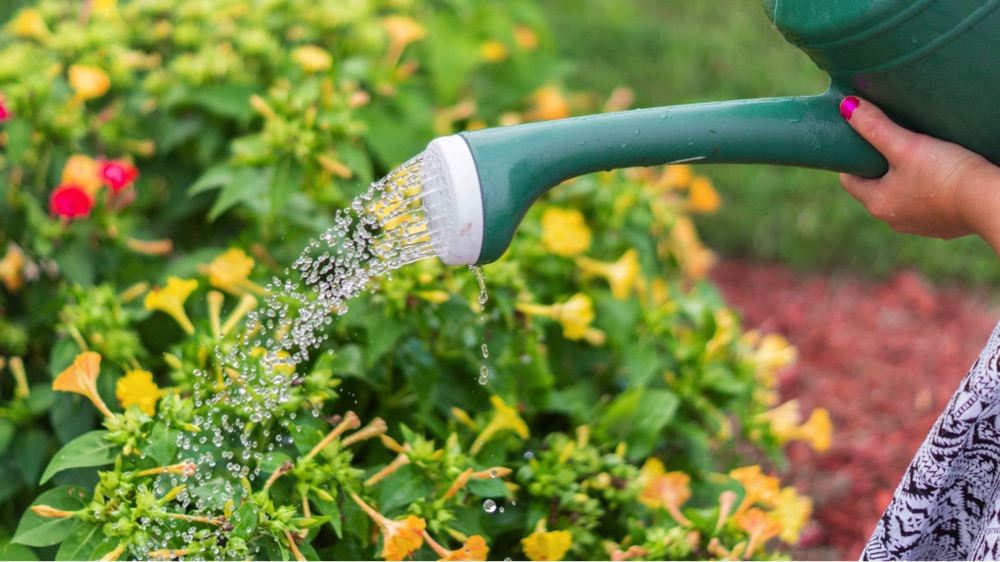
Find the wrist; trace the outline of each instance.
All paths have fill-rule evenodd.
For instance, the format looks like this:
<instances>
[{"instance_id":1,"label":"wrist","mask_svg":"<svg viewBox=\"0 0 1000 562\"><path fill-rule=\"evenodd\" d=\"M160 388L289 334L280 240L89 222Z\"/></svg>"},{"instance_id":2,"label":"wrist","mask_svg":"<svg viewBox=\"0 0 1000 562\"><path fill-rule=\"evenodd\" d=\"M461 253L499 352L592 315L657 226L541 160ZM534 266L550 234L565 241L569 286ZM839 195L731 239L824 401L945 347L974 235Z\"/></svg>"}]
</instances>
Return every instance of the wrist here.
<instances>
[{"instance_id":1,"label":"wrist","mask_svg":"<svg viewBox=\"0 0 1000 562\"><path fill-rule=\"evenodd\" d=\"M964 175L965 180L959 187L959 195L960 211L971 231L986 241L996 253L1000 255L1000 169L984 159L973 173Z\"/></svg>"}]
</instances>

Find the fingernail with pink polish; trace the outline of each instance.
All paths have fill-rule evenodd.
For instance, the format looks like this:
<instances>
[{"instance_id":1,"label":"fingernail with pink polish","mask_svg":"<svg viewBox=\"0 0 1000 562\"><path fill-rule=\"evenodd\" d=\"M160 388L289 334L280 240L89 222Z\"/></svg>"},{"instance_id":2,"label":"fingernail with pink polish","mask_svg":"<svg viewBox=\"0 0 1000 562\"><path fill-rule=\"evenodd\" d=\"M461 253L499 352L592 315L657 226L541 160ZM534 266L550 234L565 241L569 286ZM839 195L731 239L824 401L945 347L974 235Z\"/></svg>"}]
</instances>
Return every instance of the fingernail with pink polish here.
<instances>
[{"instance_id":1,"label":"fingernail with pink polish","mask_svg":"<svg viewBox=\"0 0 1000 562\"><path fill-rule=\"evenodd\" d=\"M860 104L860 100L854 96L848 96L841 101L840 108L840 113L846 120L850 120L854 112Z\"/></svg>"}]
</instances>

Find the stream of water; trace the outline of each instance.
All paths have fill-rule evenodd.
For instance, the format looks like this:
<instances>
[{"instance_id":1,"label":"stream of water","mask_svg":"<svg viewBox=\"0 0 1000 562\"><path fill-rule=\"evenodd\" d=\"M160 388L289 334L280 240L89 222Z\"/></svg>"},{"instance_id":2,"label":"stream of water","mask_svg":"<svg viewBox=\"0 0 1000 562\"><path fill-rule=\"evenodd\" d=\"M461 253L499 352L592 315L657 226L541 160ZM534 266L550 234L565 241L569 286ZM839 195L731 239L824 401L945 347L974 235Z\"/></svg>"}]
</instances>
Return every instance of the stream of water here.
<instances>
[{"instance_id":1,"label":"stream of water","mask_svg":"<svg viewBox=\"0 0 1000 562\"><path fill-rule=\"evenodd\" d=\"M296 423L294 414L274 419L279 405L290 398L296 365L307 361L329 337L329 329L336 317L348 313L351 300L363 294L376 292L380 278L391 279L392 272L406 265L442 253L432 230L447 218L439 209L424 209L424 181L438 172L438 164L424 153L405 163L353 200L352 205L337 212L331 227L307 246L282 278L274 277L262 306L248 317L237 345L229 349L215 348L218 372L199 372L201 382L194 387L195 408L209 413L194 417L198 432L180 432L177 439L179 459L191 459L197 468L187 480L173 475L160 481L160 494L185 481L187 488L178 499L193 513L216 517L229 499L239 506L245 492L240 481L255 479L276 448L292 443L290 425ZM145 552L166 548L171 535L168 530L153 529L153 537ZM480 290L479 302L484 308L487 298L482 270L473 268ZM484 363L479 382L485 385L489 373ZM231 558L232 553L219 550L216 557ZM484 341L482 349L484 359L489 354Z\"/></svg>"}]
</instances>

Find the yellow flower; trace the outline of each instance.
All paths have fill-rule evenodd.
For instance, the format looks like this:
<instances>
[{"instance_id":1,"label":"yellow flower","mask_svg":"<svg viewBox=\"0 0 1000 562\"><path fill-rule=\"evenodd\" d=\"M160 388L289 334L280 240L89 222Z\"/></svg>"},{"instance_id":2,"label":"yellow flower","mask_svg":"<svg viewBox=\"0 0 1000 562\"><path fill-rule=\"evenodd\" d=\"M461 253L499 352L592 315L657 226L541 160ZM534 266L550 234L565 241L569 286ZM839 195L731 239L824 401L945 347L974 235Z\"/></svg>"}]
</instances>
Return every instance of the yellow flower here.
<instances>
[{"instance_id":1,"label":"yellow flower","mask_svg":"<svg viewBox=\"0 0 1000 562\"><path fill-rule=\"evenodd\" d=\"M651 457L646 460L641 470L641 479L645 484L639 496L639 500L650 508L655 509L662 507L667 510L676 521L682 525L687 526L692 524L680 511L680 507L691 497L690 482L690 476L685 473L677 471L666 472L661 460Z\"/></svg>"},{"instance_id":2,"label":"yellow flower","mask_svg":"<svg viewBox=\"0 0 1000 562\"><path fill-rule=\"evenodd\" d=\"M76 357L73 364L60 373L53 382L52 386L53 390L78 393L90 399L99 410L107 417L114 417L99 395L96 386L96 381L100 371L101 356L95 352L85 351Z\"/></svg>"},{"instance_id":3,"label":"yellow flower","mask_svg":"<svg viewBox=\"0 0 1000 562\"><path fill-rule=\"evenodd\" d=\"M826 451L830 447L832 440L832 424L828 411L824 408L816 408L805 423L802 423L802 416L798 400L793 399L756 417L768 423L772 432L781 444L793 440L801 440L807 442L816 450L820 452Z\"/></svg>"},{"instance_id":4,"label":"yellow flower","mask_svg":"<svg viewBox=\"0 0 1000 562\"><path fill-rule=\"evenodd\" d=\"M91 7L92 12L96 14L106 15L115 14L117 7L117 0L92 0Z\"/></svg>"},{"instance_id":5,"label":"yellow flower","mask_svg":"<svg viewBox=\"0 0 1000 562\"><path fill-rule=\"evenodd\" d=\"M766 541L779 535L782 531L782 527L781 523L771 518L762 510L758 508L753 508L738 514L734 518L738 527L747 532L749 541L745 551L747 556L751 556L759 546L762 546Z\"/></svg>"},{"instance_id":6,"label":"yellow flower","mask_svg":"<svg viewBox=\"0 0 1000 562\"><path fill-rule=\"evenodd\" d=\"M449 292L438 290L431 290L427 291L417 291L415 295L429 302L436 304L440 304L448 301L451 297Z\"/></svg>"},{"instance_id":7,"label":"yellow flower","mask_svg":"<svg viewBox=\"0 0 1000 562\"><path fill-rule=\"evenodd\" d=\"M559 88L549 85L536 90L533 95L534 107L529 115L532 120L549 120L562 119L570 116L570 112L569 105Z\"/></svg>"},{"instance_id":8,"label":"yellow flower","mask_svg":"<svg viewBox=\"0 0 1000 562\"><path fill-rule=\"evenodd\" d=\"M194 328L184 309L184 303L190 295L198 286L198 281L191 279L186 280L175 277L169 277L166 286L162 288L155 288L146 295L144 305L147 310L160 310L172 316L188 334L194 334Z\"/></svg>"},{"instance_id":9,"label":"yellow flower","mask_svg":"<svg viewBox=\"0 0 1000 562\"><path fill-rule=\"evenodd\" d=\"M542 232L541 237L541 243L548 252L567 257L577 255L585 251L590 247L592 236L583 216L580 212L574 209L564 209L552 207L545 210L541 219Z\"/></svg>"},{"instance_id":10,"label":"yellow flower","mask_svg":"<svg viewBox=\"0 0 1000 562\"><path fill-rule=\"evenodd\" d=\"M516 309L528 315L542 316L551 318L562 325L564 338L577 340L583 339L595 345L601 345L604 340L604 333L590 326L594 318L593 303L589 296L582 293L578 293L563 303L557 303L549 306L521 303L516 305Z\"/></svg>"},{"instance_id":11,"label":"yellow flower","mask_svg":"<svg viewBox=\"0 0 1000 562\"><path fill-rule=\"evenodd\" d=\"M777 383L777 376L778 372L794 363L798 357L798 350L779 334L768 334L762 337L755 331L749 331L743 337L743 342L753 347L751 359L756 368L756 378L769 388L775 387Z\"/></svg>"},{"instance_id":12,"label":"yellow flower","mask_svg":"<svg viewBox=\"0 0 1000 562\"><path fill-rule=\"evenodd\" d=\"M308 73L316 73L329 70L332 66L333 60L331 54L322 48L314 45L307 45L296 48L291 54L292 60Z\"/></svg>"},{"instance_id":13,"label":"yellow flower","mask_svg":"<svg viewBox=\"0 0 1000 562\"><path fill-rule=\"evenodd\" d=\"M249 290L262 295L265 291L260 286L248 279L255 265L254 259L250 257L240 248L231 248L218 256L211 263L199 267L200 272L208 276L210 285L223 290L237 296L241 296Z\"/></svg>"},{"instance_id":14,"label":"yellow flower","mask_svg":"<svg viewBox=\"0 0 1000 562\"><path fill-rule=\"evenodd\" d=\"M519 415L516 409L507 405L498 395L489 397L495 411L494 416L478 435L470 452L474 455L478 453L482 446L501 431L513 431L524 440L530 435L528 426Z\"/></svg>"},{"instance_id":15,"label":"yellow flower","mask_svg":"<svg viewBox=\"0 0 1000 562\"><path fill-rule=\"evenodd\" d=\"M572 537L570 532L564 530L552 531L537 530L521 541L523 549L528 558L535 561L556 560L562 560L566 553L572 545Z\"/></svg>"},{"instance_id":16,"label":"yellow flower","mask_svg":"<svg viewBox=\"0 0 1000 562\"><path fill-rule=\"evenodd\" d=\"M779 499L780 482L778 478L763 474L759 465L752 465L745 467L737 468L730 471L729 476L740 483L746 491L743 500L736 511L737 515L744 512L753 505L758 504L768 507L774 507Z\"/></svg>"},{"instance_id":17,"label":"yellow flower","mask_svg":"<svg viewBox=\"0 0 1000 562\"><path fill-rule=\"evenodd\" d=\"M381 530L383 537L383 549L381 556L385 561L393 560L398 561L408 556L423 544L423 535L426 524L425 520L413 515L408 515L405 519L398 521L391 520L382 515L363 501L357 494L351 493L351 497L375 522Z\"/></svg>"},{"instance_id":18,"label":"yellow flower","mask_svg":"<svg viewBox=\"0 0 1000 562\"><path fill-rule=\"evenodd\" d=\"M8 251L0 261L0 280L7 289L12 292L17 291L23 284L24 256L19 247L12 243L8 245Z\"/></svg>"},{"instance_id":19,"label":"yellow flower","mask_svg":"<svg viewBox=\"0 0 1000 562\"><path fill-rule=\"evenodd\" d=\"M637 249L628 249L617 261L612 263L602 262L585 257L577 257L577 265L587 275L597 275L606 278L610 286L613 297L622 301L629 297L639 278L640 268Z\"/></svg>"},{"instance_id":20,"label":"yellow flower","mask_svg":"<svg viewBox=\"0 0 1000 562\"><path fill-rule=\"evenodd\" d=\"M99 67L75 64L71 66L68 71L70 85L75 93L75 99L79 101L85 101L103 96L110 89L110 79L107 73Z\"/></svg>"},{"instance_id":21,"label":"yellow flower","mask_svg":"<svg viewBox=\"0 0 1000 562\"><path fill-rule=\"evenodd\" d=\"M483 60L489 63L493 63L500 62L506 59L508 55L508 48L502 42L495 40L490 40L483 43L480 47L480 54Z\"/></svg>"},{"instance_id":22,"label":"yellow flower","mask_svg":"<svg viewBox=\"0 0 1000 562\"><path fill-rule=\"evenodd\" d=\"M78 154L76 155L71 155L67 160L63 168L60 185L77 185L93 197L103 184L100 170L101 166L96 160L88 156Z\"/></svg>"},{"instance_id":23,"label":"yellow flower","mask_svg":"<svg viewBox=\"0 0 1000 562\"><path fill-rule=\"evenodd\" d=\"M164 394L155 383L151 372L139 369L134 369L127 372L124 377L118 380L116 387L116 395L122 408L126 409L133 405L137 405L147 416L154 416L156 408L156 402Z\"/></svg>"},{"instance_id":24,"label":"yellow flower","mask_svg":"<svg viewBox=\"0 0 1000 562\"><path fill-rule=\"evenodd\" d=\"M769 513L770 517L782 525L782 530L779 537L785 544L793 545L798 542L802 530L812 515L813 503L811 498L799 494L793 486L782 488L779 497L778 504L774 510Z\"/></svg>"},{"instance_id":25,"label":"yellow flower","mask_svg":"<svg viewBox=\"0 0 1000 562\"><path fill-rule=\"evenodd\" d=\"M702 213L711 213L716 211L721 205L721 198L708 178L698 175L692 180L689 187L689 203L691 211Z\"/></svg>"},{"instance_id":26,"label":"yellow flower","mask_svg":"<svg viewBox=\"0 0 1000 562\"><path fill-rule=\"evenodd\" d=\"M15 36L22 38L31 38L39 40L43 40L49 37L51 33L40 13L37 9L31 8L27 8L20 11L9 23L8 27Z\"/></svg>"}]
</instances>

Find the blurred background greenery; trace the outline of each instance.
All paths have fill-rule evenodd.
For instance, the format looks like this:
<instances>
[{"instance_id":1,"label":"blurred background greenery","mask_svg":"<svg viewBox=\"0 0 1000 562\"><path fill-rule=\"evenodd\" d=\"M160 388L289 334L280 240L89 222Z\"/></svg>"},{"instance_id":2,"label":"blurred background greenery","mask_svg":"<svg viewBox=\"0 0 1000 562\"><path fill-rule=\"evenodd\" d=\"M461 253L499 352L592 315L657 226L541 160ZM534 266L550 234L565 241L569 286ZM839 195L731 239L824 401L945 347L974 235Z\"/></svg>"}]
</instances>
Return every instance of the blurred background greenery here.
<instances>
[{"instance_id":1,"label":"blurred background greenery","mask_svg":"<svg viewBox=\"0 0 1000 562\"><path fill-rule=\"evenodd\" d=\"M685 2L674 0L543 0L556 47L568 65L563 69L567 88L606 95L622 84L635 90L635 108L722 100L821 93L827 85L827 77L802 53L785 42L770 23L758 0L741 0ZM999 277L1000 262L986 243L971 237L945 242L898 234L872 218L840 188L835 173L764 166L705 165L725 200L720 212L699 218L699 229L706 243L720 254L780 262L802 271L841 272L876 278L909 266L938 283L959 283L982 286Z\"/></svg>"}]
</instances>

